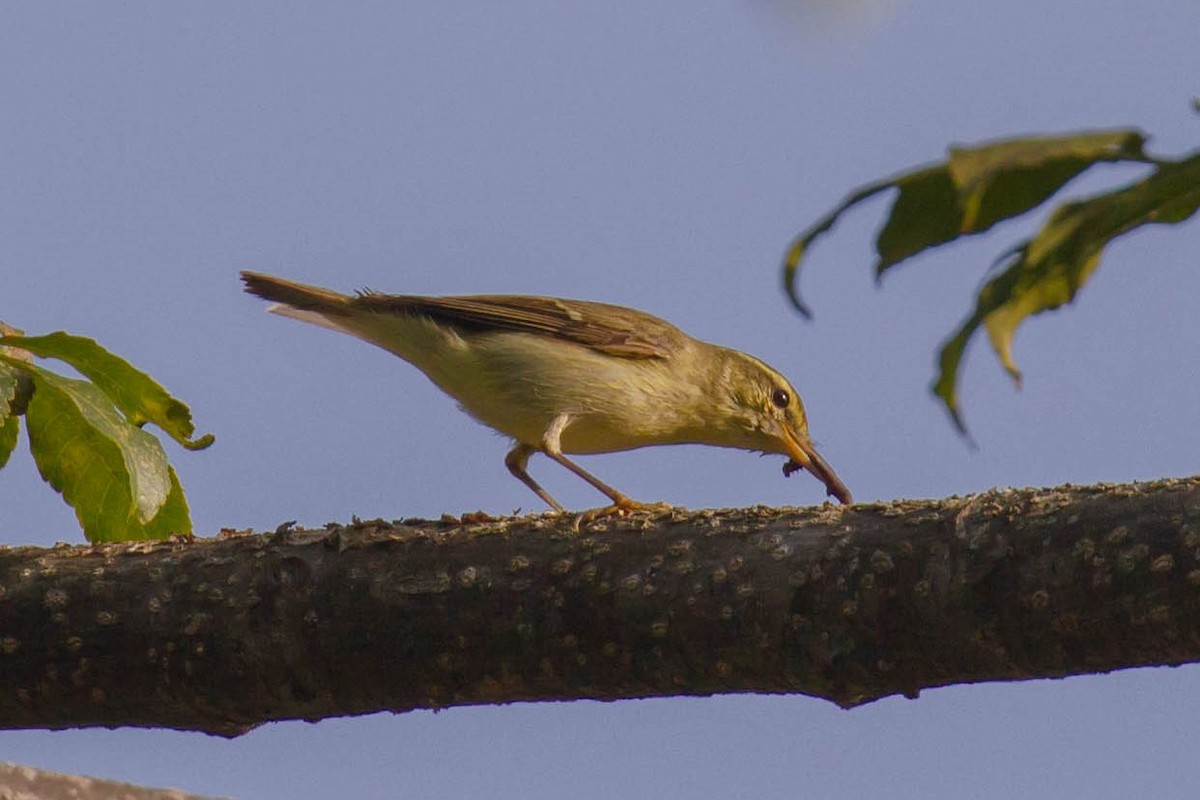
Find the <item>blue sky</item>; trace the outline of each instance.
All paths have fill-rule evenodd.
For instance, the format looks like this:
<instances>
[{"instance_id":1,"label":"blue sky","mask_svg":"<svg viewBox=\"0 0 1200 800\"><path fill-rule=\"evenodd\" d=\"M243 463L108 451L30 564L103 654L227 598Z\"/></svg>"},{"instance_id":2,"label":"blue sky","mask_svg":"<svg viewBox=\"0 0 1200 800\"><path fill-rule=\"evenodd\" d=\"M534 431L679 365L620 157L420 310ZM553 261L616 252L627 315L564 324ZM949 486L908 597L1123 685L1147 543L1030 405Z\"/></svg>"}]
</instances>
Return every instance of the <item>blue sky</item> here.
<instances>
[{"instance_id":1,"label":"blue sky","mask_svg":"<svg viewBox=\"0 0 1200 800\"><path fill-rule=\"evenodd\" d=\"M217 434L216 446L196 455L168 446L192 503L197 532L364 518L543 509L501 464L508 443L460 413L412 367L360 342L264 314L262 303L241 293L236 270L256 269L338 288L436 294L519 291L617 302L661 314L694 335L751 352L788 374L807 403L814 438L859 500L951 496L1001 486L1138 480L1195 473L1200 372L1194 368L1200 284L1195 268L1197 225L1140 233L1112 248L1078 307L1037 318L1016 336L1026 386L1016 392L980 341L969 352L962 401L979 450L967 449L927 393L936 345L961 321L984 268L1028 223L909 264L874 287L870 243L885 208L878 202L851 215L814 249L803 284L817 319L805 324L783 300L777 263L789 239L858 184L940 156L946 144L1019 133L1139 124L1161 154L1194 147L1200 120L1189 108L1200 72L1200 6L1186 0L961 2L861 0L848 9L784 0L579 4L518 0L502 4L414 2L7 5L0 28L0 318L34 334L59 329L91 336L145 368L191 405L200 429ZM1200 789L1191 736L1200 713L1200 670L1188 667L1029 683L948 688L845 712L807 697L743 697L507 706L269 726L233 742L165 731L0 732L0 759L235 797L423 796L562 797L860 797L1195 797ZM585 467L634 497L696 507L820 502L821 485L805 476L782 479L779 459L705 448L668 448L581 459ZM81 541L71 512L40 482L25 454L0 473L0 542ZM562 469L535 457L530 472L568 507L592 507L602 499ZM1075 187L1091 191L1133 173L1113 170Z\"/></svg>"}]
</instances>

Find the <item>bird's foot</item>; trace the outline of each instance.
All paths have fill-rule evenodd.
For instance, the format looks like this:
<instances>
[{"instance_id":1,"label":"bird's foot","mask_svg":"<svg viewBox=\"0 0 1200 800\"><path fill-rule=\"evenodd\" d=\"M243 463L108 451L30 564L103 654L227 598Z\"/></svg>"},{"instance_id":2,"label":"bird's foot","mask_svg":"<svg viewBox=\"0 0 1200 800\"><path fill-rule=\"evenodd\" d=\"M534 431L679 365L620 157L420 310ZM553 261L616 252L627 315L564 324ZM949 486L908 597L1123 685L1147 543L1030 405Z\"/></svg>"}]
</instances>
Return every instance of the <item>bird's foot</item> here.
<instances>
[{"instance_id":1,"label":"bird's foot","mask_svg":"<svg viewBox=\"0 0 1200 800\"><path fill-rule=\"evenodd\" d=\"M635 501L627 497L622 496L612 504L604 507L583 512L577 515L574 522L576 532L583 525L599 520L611 517L625 517L635 513L660 514L672 510L673 506L667 502L645 503Z\"/></svg>"}]
</instances>

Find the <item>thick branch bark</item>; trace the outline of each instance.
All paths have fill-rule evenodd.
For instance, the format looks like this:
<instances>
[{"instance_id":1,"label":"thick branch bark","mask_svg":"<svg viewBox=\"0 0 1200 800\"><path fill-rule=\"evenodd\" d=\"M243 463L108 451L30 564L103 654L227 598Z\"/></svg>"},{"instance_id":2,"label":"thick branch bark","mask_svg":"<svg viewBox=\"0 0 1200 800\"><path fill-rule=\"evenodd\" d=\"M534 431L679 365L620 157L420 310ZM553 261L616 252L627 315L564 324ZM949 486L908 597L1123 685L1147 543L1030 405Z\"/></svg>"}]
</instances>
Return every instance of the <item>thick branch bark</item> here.
<instances>
[{"instance_id":1,"label":"thick branch bark","mask_svg":"<svg viewBox=\"0 0 1200 800\"><path fill-rule=\"evenodd\" d=\"M453 522L372 523L171 543L0 550L0 727L161 726L236 735L266 721L523 700L799 692L851 706L891 694L953 683L1055 676L1200 660L1200 478L1131 485L999 491L948 500L815 508L685 512L596 523L576 535L567 520L543 517Z\"/></svg>"}]
</instances>

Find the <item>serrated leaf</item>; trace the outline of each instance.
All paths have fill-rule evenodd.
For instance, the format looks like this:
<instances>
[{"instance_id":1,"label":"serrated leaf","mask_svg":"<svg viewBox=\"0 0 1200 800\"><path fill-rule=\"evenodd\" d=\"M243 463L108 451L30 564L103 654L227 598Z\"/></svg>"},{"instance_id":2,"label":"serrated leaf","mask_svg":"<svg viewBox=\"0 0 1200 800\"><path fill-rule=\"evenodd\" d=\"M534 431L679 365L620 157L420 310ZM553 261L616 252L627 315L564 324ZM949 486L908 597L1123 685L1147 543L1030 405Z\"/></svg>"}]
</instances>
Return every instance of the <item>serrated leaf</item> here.
<instances>
[{"instance_id":1,"label":"serrated leaf","mask_svg":"<svg viewBox=\"0 0 1200 800\"><path fill-rule=\"evenodd\" d=\"M34 337L16 336L0 337L0 344L18 347L44 358L56 358L69 364L93 382L111 401L131 423L139 426L151 421L186 448L196 450L209 446L215 440L211 433L193 440L194 427L188 407L169 393L148 375L107 350L91 339L59 332Z\"/></svg>"},{"instance_id":2,"label":"serrated leaf","mask_svg":"<svg viewBox=\"0 0 1200 800\"><path fill-rule=\"evenodd\" d=\"M964 430L956 395L957 376L966 344L980 326L985 326L997 356L1013 379L1019 382L1020 374L1010 352L1016 328L1029 316L1069 303L1094 272L1108 243L1147 224L1176 224L1192 217L1200 208L1200 153L1182 160L1157 162L1157 169L1146 178L1125 187L1061 206L1034 237L1015 248L1004 269L981 288L973 314L943 347L939 357L939 373L932 390L943 401L960 431Z\"/></svg>"},{"instance_id":3,"label":"serrated leaf","mask_svg":"<svg viewBox=\"0 0 1200 800\"><path fill-rule=\"evenodd\" d=\"M172 533L190 533L186 504L180 487L158 440L119 415L106 394L89 382L62 377L39 367L30 367L35 386L27 407L26 418L32 453L40 473L74 509L89 541L121 541L135 539L164 538Z\"/></svg>"}]
</instances>

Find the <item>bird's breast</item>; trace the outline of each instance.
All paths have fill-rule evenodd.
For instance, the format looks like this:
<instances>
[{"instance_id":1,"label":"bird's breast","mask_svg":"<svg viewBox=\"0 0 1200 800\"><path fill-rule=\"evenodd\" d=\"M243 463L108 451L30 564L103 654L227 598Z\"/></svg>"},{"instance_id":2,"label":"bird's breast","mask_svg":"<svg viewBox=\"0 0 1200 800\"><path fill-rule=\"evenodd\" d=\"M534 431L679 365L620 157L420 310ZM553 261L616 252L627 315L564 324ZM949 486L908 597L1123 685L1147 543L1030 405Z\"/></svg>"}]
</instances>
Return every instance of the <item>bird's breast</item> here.
<instances>
[{"instance_id":1,"label":"bird's breast","mask_svg":"<svg viewBox=\"0 0 1200 800\"><path fill-rule=\"evenodd\" d=\"M478 420L522 442L538 447L550 426L563 415L567 417L558 441L565 453L601 453L680 442L683 429L696 426L696 420L685 410L694 407L701 390L684 382L662 379L672 365L665 359L616 357L568 342L525 334L497 334L478 337L469 348L475 361L472 380L460 380L456 371L437 383Z\"/></svg>"}]
</instances>

